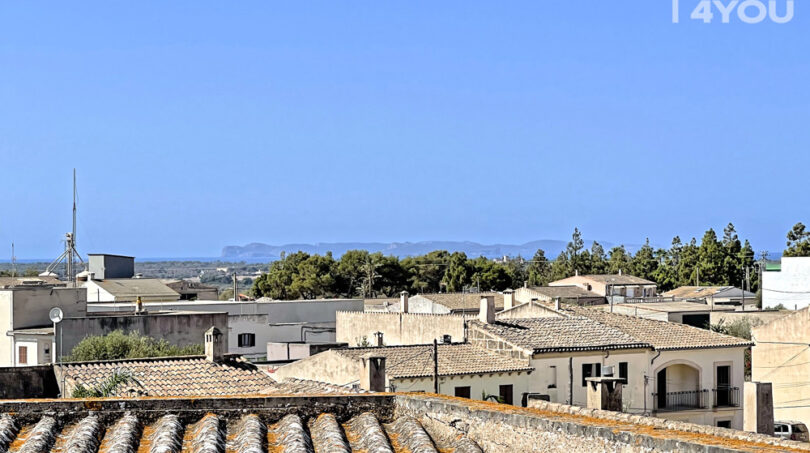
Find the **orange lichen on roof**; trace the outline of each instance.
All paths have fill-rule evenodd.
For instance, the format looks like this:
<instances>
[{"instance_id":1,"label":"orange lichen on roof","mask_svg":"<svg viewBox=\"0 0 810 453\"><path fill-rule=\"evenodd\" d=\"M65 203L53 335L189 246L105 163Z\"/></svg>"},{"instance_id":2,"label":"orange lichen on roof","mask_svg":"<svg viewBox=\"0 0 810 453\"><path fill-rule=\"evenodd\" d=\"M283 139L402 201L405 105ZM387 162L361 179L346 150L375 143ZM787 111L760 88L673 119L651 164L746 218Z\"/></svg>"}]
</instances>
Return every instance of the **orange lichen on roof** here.
<instances>
[{"instance_id":1,"label":"orange lichen on roof","mask_svg":"<svg viewBox=\"0 0 810 453\"><path fill-rule=\"evenodd\" d=\"M413 396L427 396L451 400L465 405L471 410L495 411L523 415L533 415L546 419L576 423L584 425L613 428L615 433L626 432L637 435L644 435L656 438L667 439L674 439L706 445L757 453L777 453L788 452L803 453L810 452L810 445L804 448L798 447L786 447L750 440L737 439L681 430L663 428L595 417L551 411L535 408L524 408L487 401L482 401L450 396L427 393L412 393Z\"/></svg>"}]
</instances>

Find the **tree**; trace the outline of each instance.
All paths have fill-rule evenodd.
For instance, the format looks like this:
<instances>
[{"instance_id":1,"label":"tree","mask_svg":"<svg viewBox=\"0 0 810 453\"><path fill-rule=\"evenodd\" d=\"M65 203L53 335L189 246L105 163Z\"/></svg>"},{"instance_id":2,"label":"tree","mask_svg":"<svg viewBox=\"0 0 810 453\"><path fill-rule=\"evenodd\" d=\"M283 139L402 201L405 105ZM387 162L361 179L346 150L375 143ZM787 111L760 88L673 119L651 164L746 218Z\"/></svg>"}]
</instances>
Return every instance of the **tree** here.
<instances>
[{"instance_id":1,"label":"tree","mask_svg":"<svg viewBox=\"0 0 810 453\"><path fill-rule=\"evenodd\" d=\"M721 244L717 239L716 233L711 228L705 232L698 250L698 267L700 283L713 284L723 284L725 280L723 273L723 268L724 252Z\"/></svg>"},{"instance_id":2,"label":"tree","mask_svg":"<svg viewBox=\"0 0 810 453\"><path fill-rule=\"evenodd\" d=\"M649 242L649 238L647 238L645 243L639 250L632 259L630 267L632 274L638 277L650 280L654 278L656 272L658 267L658 261L654 255L654 251Z\"/></svg>"},{"instance_id":3,"label":"tree","mask_svg":"<svg viewBox=\"0 0 810 453\"><path fill-rule=\"evenodd\" d=\"M80 384L75 387L71 395L74 398L101 398L115 396L120 385L125 385L133 382L137 385L141 385L139 381L135 378L129 370L121 370L115 369L110 376L104 379L93 387L87 388Z\"/></svg>"},{"instance_id":4,"label":"tree","mask_svg":"<svg viewBox=\"0 0 810 453\"><path fill-rule=\"evenodd\" d=\"M805 257L810 256L810 232L806 231L806 226L800 222L793 226L791 230L787 234L787 248L783 251L783 256L790 257Z\"/></svg>"},{"instance_id":5,"label":"tree","mask_svg":"<svg viewBox=\"0 0 810 453\"><path fill-rule=\"evenodd\" d=\"M628 254L624 246L620 245L612 248L609 253L609 257L607 265L608 274L616 274L629 271L631 258Z\"/></svg>"},{"instance_id":6,"label":"tree","mask_svg":"<svg viewBox=\"0 0 810 453\"><path fill-rule=\"evenodd\" d=\"M506 270L505 266L496 263L489 259L482 256L473 260L471 264L473 273L470 280L475 283L483 291L493 290L497 291L501 291L511 286L512 282L510 276Z\"/></svg>"},{"instance_id":7,"label":"tree","mask_svg":"<svg viewBox=\"0 0 810 453\"><path fill-rule=\"evenodd\" d=\"M743 257L741 256L742 246L733 224L729 223L724 230L724 235L722 241L723 250L724 254L722 268L723 277L720 283L724 285L740 286L744 275L744 266Z\"/></svg>"},{"instance_id":8,"label":"tree","mask_svg":"<svg viewBox=\"0 0 810 453\"><path fill-rule=\"evenodd\" d=\"M448 266L443 278L442 281L448 292L459 292L464 290L464 288L470 284L470 276L472 272L468 262L466 254L462 252L455 252L450 256Z\"/></svg>"},{"instance_id":9,"label":"tree","mask_svg":"<svg viewBox=\"0 0 810 453\"><path fill-rule=\"evenodd\" d=\"M528 267L527 274L528 284L532 286L546 286L551 280L551 265L545 255L545 253L542 249L538 249L535 253Z\"/></svg>"},{"instance_id":10,"label":"tree","mask_svg":"<svg viewBox=\"0 0 810 453\"><path fill-rule=\"evenodd\" d=\"M359 294L358 289L362 286L361 283L364 277L363 268L369 256L369 252L364 250L350 250L342 255L337 265L336 274L336 284L339 293L347 297L353 297Z\"/></svg>"},{"instance_id":11,"label":"tree","mask_svg":"<svg viewBox=\"0 0 810 453\"><path fill-rule=\"evenodd\" d=\"M696 239L692 238L689 243L680 248L680 254L677 265L677 269L676 273L678 282L677 286L692 286L697 285L697 272L699 257L699 248Z\"/></svg>"},{"instance_id":12,"label":"tree","mask_svg":"<svg viewBox=\"0 0 810 453\"><path fill-rule=\"evenodd\" d=\"M506 270L510 278L511 282L510 288L517 288L522 287L524 283L528 280L528 265L521 255L518 255L517 258L508 260L505 264Z\"/></svg>"},{"instance_id":13,"label":"tree","mask_svg":"<svg viewBox=\"0 0 810 453\"><path fill-rule=\"evenodd\" d=\"M415 257L408 257L402 261L403 267L407 270L410 275L410 291L413 293L424 293L439 292L441 288L441 283L449 261L450 254L444 250L437 250L421 256Z\"/></svg>"},{"instance_id":14,"label":"tree","mask_svg":"<svg viewBox=\"0 0 810 453\"><path fill-rule=\"evenodd\" d=\"M172 344L163 339L157 339L140 335L137 331L126 334L119 330L102 336L89 336L85 338L76 345L65 360L70 362L83 361L113 360L135 358L199 355L204 353L203 344L198 344L180 347Z\"/></svg>"},{"instance_id":15,"label":"tree","mask_svg":"<svg viewBox=\"0 0 810 453\"><path fill-rule=\"evenodd\" d=\"M572 235L572 240L567 244L565 252L566 255L570 264L571 269L580 273L581 274L585 274L589 273L588 266L589 268L589 258L581 255L584 248L584 242L578 228L575 229Z\"/></svg>"},{"instance_id":16,"label":"tree","mask_svg":"<svg viewBox=\"0 0 810 453\"><path fill-rule=\"evenodd\" d=\"M594 274L604 274L607 270L607 258L604 249L602 245L595 241L592 244L590 255L590 261L589 268L588 272Z\"/></svg>"},{"instance_id":17,"label":"tree","mask_svg":"<svg viewBox=\"0 0 810 453\"><path fill-rule=\"evenodd\" d=\"M564 250L551 264L551 275L550 280L554 281L566 278L574 274L573 268L570 261L568 256Z\"/></svg>"}]
</instances>

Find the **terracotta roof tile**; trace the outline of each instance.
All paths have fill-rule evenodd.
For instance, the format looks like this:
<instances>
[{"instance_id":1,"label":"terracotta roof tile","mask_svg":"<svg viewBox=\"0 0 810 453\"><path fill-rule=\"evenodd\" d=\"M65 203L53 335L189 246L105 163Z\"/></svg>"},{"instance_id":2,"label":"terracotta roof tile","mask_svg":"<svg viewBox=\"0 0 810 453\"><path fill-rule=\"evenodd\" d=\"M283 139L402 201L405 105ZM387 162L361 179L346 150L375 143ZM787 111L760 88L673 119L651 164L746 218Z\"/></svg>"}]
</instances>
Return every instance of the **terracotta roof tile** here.
<instances>
[{"instance_id":1,"label":"terracotta roof tile","mask_svg":"<svg viewBox=\"0 0 810 453\"><path fill-rule=\"evenodd\" d=\"M567 306L563 310L577 316L584 316L609 328L617 329L642 342L648 343L656 349L663 350L692 349L726 347L741 347L754 345L751 341L688 325L607 312L603 310L572 306Z\"/></svg>"},{"instance_id":2,"label":"terracotta roof tile","mask_svg":"<svg viewBox=\"0 0 810 453\"><path fill-rule=\"evenodd\" d=\"M466 343L438 344L438 373L442 376L505 372L514 371L533 371L526 360L512 359L480 347ZM432 357L433 345L410 345L402 346L338 349L333 350L338 354L355 359L360 359L369 354L386 357L386 375L395 378L420 377L431 376L433 372L433 361Z\"/></svg>"},{"instance_id":3,"label":"terracotta roof tile","mask_svg":"<svg viewBox=\"0 0 810 453\"><path fill-rule=\"evenodd\" d=\"M473 321L474 325L489 333L505 340L515 346L536 353L615 349L650 348L649 344L617 329L608 327L584 317L550 317L546 318L500 320L491 324L485 324L478 321Z\"/></svg>"}]
</instances>

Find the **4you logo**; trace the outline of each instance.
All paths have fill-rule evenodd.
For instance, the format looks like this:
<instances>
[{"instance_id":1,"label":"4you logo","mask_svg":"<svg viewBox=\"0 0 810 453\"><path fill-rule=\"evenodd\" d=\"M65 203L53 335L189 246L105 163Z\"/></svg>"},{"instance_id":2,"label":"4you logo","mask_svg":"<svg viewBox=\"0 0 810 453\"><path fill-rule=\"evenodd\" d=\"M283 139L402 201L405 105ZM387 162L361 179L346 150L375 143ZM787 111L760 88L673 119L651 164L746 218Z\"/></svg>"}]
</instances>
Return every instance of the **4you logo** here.
<instances>
[{"instance_id":1,"label":"4you logo","mask_svg":"<svg viewBox=\"0 0 810 453\"><path fill-rule=\"evenodd\" d=\"M790 22L794 16L794 0L698 0L696 5L691 10L690 19L710 23L718 19L725 24L731 23L733 15L740 21L747 24L756 24L768 20L777 24L784 24ZM685 7L688 0L672 0L672 23L680 23L682 2ZM693 3L694 0L688 2Z\"/></svg>"}]
</instances>

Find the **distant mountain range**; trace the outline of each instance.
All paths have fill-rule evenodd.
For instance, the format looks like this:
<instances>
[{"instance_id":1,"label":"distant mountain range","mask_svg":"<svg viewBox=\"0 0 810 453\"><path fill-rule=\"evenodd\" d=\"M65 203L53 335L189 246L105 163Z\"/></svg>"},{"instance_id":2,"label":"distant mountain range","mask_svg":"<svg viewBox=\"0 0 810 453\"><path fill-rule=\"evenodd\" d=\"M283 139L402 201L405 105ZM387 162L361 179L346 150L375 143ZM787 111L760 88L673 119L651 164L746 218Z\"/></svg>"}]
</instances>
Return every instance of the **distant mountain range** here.
<instances>
[{"instance_id":1,"label":"distant mountain range","mask_svg":"<svg viewBox=\"0 0 810 453\"><path fill-rule=\"evenodd\" d=\"M282 251L288 254L302 251L311 254L324 254L330 251L336 259L349 250L366 250L370 252L381 252L385 255L393 255L401 258L411 256L422 255L435 250L446 250L450 252L463 252L470 258L482 256L489 258L496 258L505 256L531 258L538 249L543 249L548 258L556 258L569 241L555 240L537 240L518 245L508 244L483 244L466 241L432 241L410 242L376 243L349 242L333 243L299 244L271 245L260 243L253 243L242 246L225 246L221 256L223 260L266 260L270 261L279 259ZM607 253L614 244L599 241ZM634 252L640 247L637 245L626 245L628 251ZM588 240L585 246L589 248L592 242Z\"/></svg>"}]
</instances>

